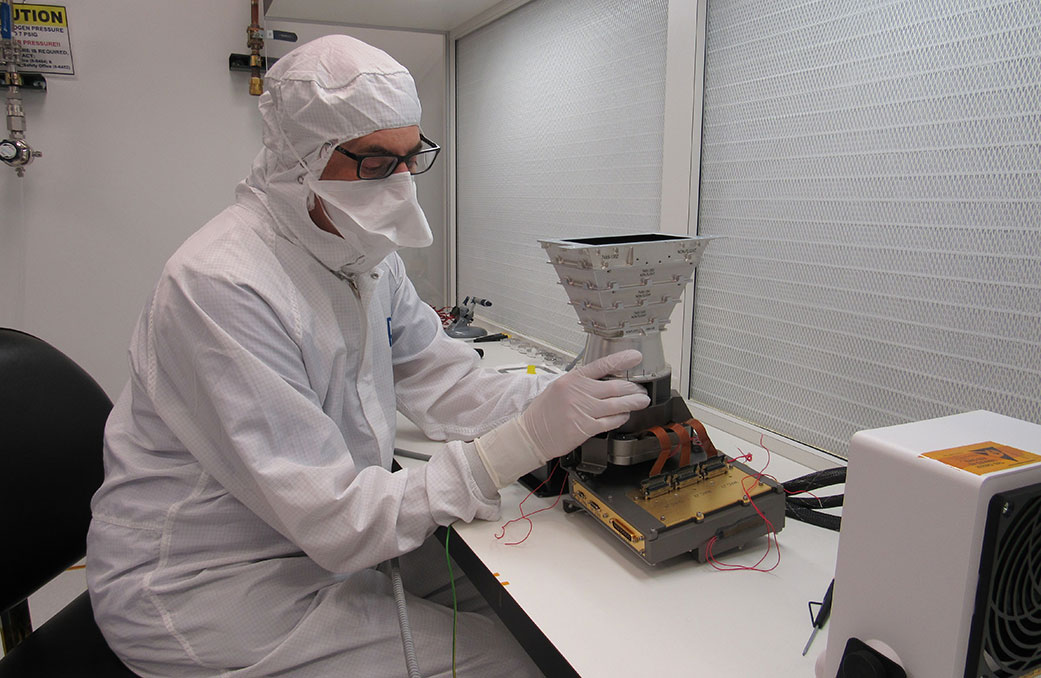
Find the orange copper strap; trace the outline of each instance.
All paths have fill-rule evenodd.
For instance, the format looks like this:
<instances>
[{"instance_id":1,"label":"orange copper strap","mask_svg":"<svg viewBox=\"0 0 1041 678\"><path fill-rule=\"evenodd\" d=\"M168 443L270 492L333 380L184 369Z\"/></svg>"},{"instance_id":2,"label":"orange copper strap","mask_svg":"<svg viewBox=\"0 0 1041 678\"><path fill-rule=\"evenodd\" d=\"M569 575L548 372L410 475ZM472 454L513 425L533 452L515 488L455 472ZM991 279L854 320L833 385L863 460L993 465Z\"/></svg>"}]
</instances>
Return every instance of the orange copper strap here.
<instances>
[{"instance_id":1,"label":"orange copper strap","mask_svg":"<svg viewBox=\"0 0 1041 678\"><path fill-rule=\"evenodd\" d=\"M680 446L680 456L679 463L680 467L684 467L690 464L691 448L691 437L685 425L677 423L671 423L667 427L678 435Z\"/></svg>"},{"instance_id":2,"label":"orange copper strap","mask_svg":"<svg viewBox=\"0 0 1041 678\"><path fill-rule=\"evenodd\" d=\"M719 454L718 450L714 446L708 435L704 426L699 420L692 418L685 423L692 427L697 434L699 442L708 457L713 457Z\"/></svg>"},{"instance_id":3,"label":"orange copper strap","mask_svg":"<svg viewBox=\"0 0 1041 678\"><path fill-rule=\"evenodd\" d=\"M658 457L651 470L649 476L655 476L661 472L667 459L672 455L674 448L670 438L664 428L660 426L654 426L646 430L655 435L661 448L661 452Z\"/></svg>"}]
</instances>

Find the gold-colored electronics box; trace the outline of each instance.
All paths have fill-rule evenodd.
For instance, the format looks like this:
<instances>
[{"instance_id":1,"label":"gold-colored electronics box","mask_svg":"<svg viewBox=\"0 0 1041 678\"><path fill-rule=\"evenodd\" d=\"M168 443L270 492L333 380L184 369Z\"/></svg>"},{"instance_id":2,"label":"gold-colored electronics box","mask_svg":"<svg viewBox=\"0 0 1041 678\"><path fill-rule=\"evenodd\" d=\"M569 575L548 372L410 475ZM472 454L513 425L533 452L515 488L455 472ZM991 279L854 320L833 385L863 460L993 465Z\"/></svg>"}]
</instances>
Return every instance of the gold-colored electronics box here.
<instances>
[{"instance_id":1,"label":"gold-colored electronics box","mask_svg":"<svg viewBox=\"0 0 1041 678\"><path fill-rule=\"evenodd\" d=\"M570 498L566 505L567 510L583 509L648 563L653 564L688 552L702 562L784 527L784 491L773 479L758 478L756 472L741 463L723 456L717 456L646 479L640 479L638 470L628 472L611 469L595 477L572 468L569 474ZM665 483L656 489L649 489L648 484Z\"/></svg>"}]
</instances>

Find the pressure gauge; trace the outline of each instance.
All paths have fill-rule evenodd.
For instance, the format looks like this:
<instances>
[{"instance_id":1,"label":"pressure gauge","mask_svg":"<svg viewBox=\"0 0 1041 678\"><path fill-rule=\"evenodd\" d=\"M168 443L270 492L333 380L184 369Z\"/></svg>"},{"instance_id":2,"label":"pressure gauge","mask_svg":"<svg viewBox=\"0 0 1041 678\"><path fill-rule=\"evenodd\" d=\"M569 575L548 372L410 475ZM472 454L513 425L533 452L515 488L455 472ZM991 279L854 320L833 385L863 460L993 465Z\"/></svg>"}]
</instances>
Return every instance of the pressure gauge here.
<instances>
[{"instance_id":1,"label":"pressure gauge","mask_svg":"<svg viewBox=\"0 0 1041 678\"><path fill-rule=\"evenodd\" d=\"M19 149L15 142L8 140L3 140L0 144L0 160L11 164L19 155Z\"/></svg>"},{"instance_id":2,"label":"pressure gauge","mask_svg":"<svg viewBox=\"0 0 1041 678\"><path fill-rule=\"evenodd\" d=\"M34 158L43 155L38 151L34 151L23 139L6 139L0 142L0 161L16 169L20 177L23 175L25 166L31 163Z\"/></svg>"}]
</instances>

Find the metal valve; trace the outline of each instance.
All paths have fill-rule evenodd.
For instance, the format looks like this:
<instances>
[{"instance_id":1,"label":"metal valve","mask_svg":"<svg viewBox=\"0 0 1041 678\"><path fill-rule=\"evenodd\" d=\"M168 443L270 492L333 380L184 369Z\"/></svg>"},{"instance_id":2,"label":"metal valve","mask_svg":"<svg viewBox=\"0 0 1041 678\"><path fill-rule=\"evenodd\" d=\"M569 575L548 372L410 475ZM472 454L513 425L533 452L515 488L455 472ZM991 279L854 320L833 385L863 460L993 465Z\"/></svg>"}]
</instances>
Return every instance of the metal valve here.
<instances>
[{"instance_id":1,"label":"metal valve","mask_svg":"<svg viewBox=\"0 0 1041 678\"><path fill-rule=\"evenodd\" d=\"M24 176L24 167L30 164L34 158L42 156L42 152L34 150L22 139L6 139L0 142L0 159L9 166L14 167L19 177Z\"/></svg>"}]
</instances>

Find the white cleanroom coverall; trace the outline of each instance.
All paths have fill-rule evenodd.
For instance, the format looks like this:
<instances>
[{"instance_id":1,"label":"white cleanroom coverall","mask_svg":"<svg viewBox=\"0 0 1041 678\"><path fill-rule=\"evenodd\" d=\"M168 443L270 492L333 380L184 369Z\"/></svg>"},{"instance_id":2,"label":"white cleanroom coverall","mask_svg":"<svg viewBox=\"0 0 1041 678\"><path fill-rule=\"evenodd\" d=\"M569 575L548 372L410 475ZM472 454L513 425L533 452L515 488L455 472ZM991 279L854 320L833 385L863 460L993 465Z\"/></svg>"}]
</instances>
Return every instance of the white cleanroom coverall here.
<instances>
[{"instance_id":1,"label":"white cleanroom coverall","mask_svg":"<svg viewBox=\"0 0 1041 678\"><path fill-rule=\"evenodd\" d=\"M191 237L170 259L136 326L129 351L131 376L110 417L105 436L106 479L94 498L87 557L88 584L98 624L117 655L142 676L400 676L406 672L389 580L374 566L420 547L438 524L499 516L497 488L469 440L516 416L545 384L538 378L482 371L474 349L443 334L437 313L419 299L396 254L371 262L346 233L343 239L318 229L308 216L306 177L320 173L333 145L381 129L418 125L420 110L410 75L385 54L340 35L301 46L270 69L260 103L265 143L233 204ZM534 667L500 626L480 615L463 615L459 631L459 663L464 675L532 675ZM450 666L451 610L412 596L408 604L421 668L426 676L445 675ZM427 465L390 473L397 408L433 438L451 440Z\"/></svg>"}]
</instances>

